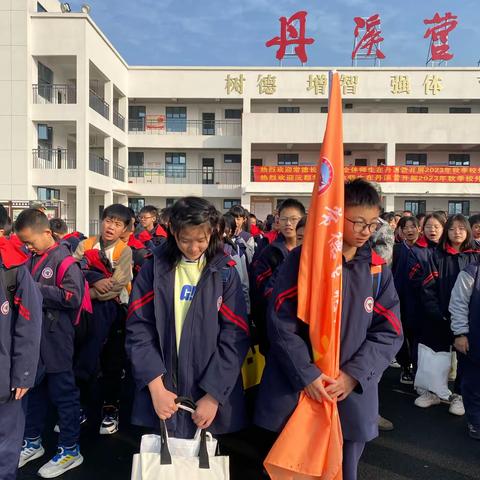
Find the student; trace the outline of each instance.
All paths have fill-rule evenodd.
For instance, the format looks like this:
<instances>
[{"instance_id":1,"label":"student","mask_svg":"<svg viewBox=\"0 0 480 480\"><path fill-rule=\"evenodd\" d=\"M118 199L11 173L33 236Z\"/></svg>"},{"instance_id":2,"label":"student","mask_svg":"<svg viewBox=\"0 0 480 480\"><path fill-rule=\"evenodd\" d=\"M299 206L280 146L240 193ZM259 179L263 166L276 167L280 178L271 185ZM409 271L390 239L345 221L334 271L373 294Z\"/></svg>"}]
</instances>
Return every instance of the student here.
<instances>
[{"instance_id":1,"label":"student","mask_svg":"<svg viewBox=\"0 0 480 480\"><path fill-rule=\"evenodd\" d=\"M480 440L480 321L479 317L480 297L479 263L472 263L459 273L451 294L449 309L451 316L451 329L454 336L454 345L463 366L463 375L461 388L465 408L469 436L476 440Z\"/></svg>"},{"instance_id":2,"label":"student","mask_svg":"<svg viewBox=\"0 0 480 480\"><path fill-rule=\"evenodd\" d=\"M256 261L252 264L251 289L251 300L253 319L256 326L260 348L262 353L267 351L268 345L266 326L266 319L268 299L270 292L267 292L267 286L271 277L284 261L290 251L294 249L297 245L296 240L296 227L299 222L305 215L305 208L303 204L296 199L288 198L280 205L278 214L279 216L280 234L274 242L263 249Z\"/></svg>"},{"instance_id":3,"label":"student","mask_svg":"<svg viewBox=\"0 0 480 480\"><path fill-rule=\"evenodd\" d=\"M248 225L247 229L250 234L255 238L256 237L262 238L263 231L259 228L259 222L257 221L257 217L252 213L250 213L248 217Z\"/></svg>"},{"instance_id":4,"label":"student","mask_svg":"<svg viewBox=\"0 0 480 480\"><path fill-rule=\"evenodd\" d=\"M474 239L476 243L480 245L480 214L476 214L469 217L469 222L472 230L473 238Z\"/></svg>"},{"instance_id":5,"label":"student","mask_svg":"<svg viewBox=\"0 0 480 480\"><path fill-rule=\"evenodd\" d=\"M419 223L420 231L423 232L423 228L426 216L426 214L424 213L418 213L416 216L417 219Z\"/></svg>"},{"instance_id":6,"label":"student","mask_svg":"<svg viewBox=\"0 0 480 480\"><path fill-rule=\"evenodd\" d=\"M247 314L250 314L250 293L248 272L247 268L246 255L243 255L239 247L232 239L234 233L236 228L236 224L235 219L232 214L228 213L222 216L219 223L220 235L224 243L224 252L231 257L235 262L235 267L239 276L242 285L242 289L247 307Z\"/></svg>"},{"instance_id":7,"label":"student","mask_svg":"<svg viewBox=\"0 0 480 480\"><path fill-rule=\"evenodd\" d=\"M139 215L140 225L137 231L136 237L145 244L148 248L152 249L158 246L164 242L167 236L165 229L158 223L159 217L159 213L157 208L148 204L140 210Z\"/></svg>"},{"instance_id":8,"label":"student","mask_svg":"<svg viewBox=\"0 0 480 480\"><path fill-rule=\"evenodd\" d=\"M422 324L421 342L436 352L449 352L453 343L453 338L450 327L450 313L448 309L450 301L451 292L458 275L464 268L480 259L480 251L473 241L470 225L465 217L459 213L451 216L448 220L438 246L431 256L422 284L422 301L425 313ZM463 359L460 355L458 365L457 376L454 387L454 392L450 399L449 413L461 416L465 414L461 393L462 369ZM440 403L441 400L434 392L425 391L415 401L415 405L422 408L426 408Z\"/></svg>"},{"instance_id":9,"label":"student","mask_svg":"<svg viewBox=\"0 0 480 480\"><path fill-rule=\"evenodd\" d=\"M5 480L15 480L25 427L25 415L22 405L25 394L33 387L39 358L42 316L42 297L25 264L28 259L27 255L17 249L5 236L11 225L6 209L0 204L0 356L0 479Z\"/></svg>"},{"instance_id":10,"label":"student","mask_svg":"<svg viewBox=\"0 0 480 480\"><path fill-rule=\"evenodd\" d=\"M84 278L79 265L75 262L65 266L71 255L67 247L56 242L45 214L35 209L27 209L20 213L15 223L15 229L19 238L26 246L32 254L27 266L43 297L43 317L39 367L35 386L29 393L24 440L19 463L20 467L44 454L41 436L45 427L49 401L57 408L60 431L57 454L37 472L43 478L53 478L81 465L83 459L79 448L80 426L80 409L79 392L76 385L73 370L74 340L74 324L84 296Z\"/></svg>"},{"instance_id":11,"label":"student","mask_svg":"<svg viewBox=\"0 0 480 480\"><path fill-rule=\"evenodd\" d=\"M236 205L231 208L229 212L234 216L236 223L236 229L232 238L235 242L239 244L242 249L244 250L247 257L247 264L250 265L252 261L255 251L255 241L253 236L244 229L247 227L247 212L241 205Z\"/></svg>"},{"instance_id":12,"label":"student","mask_svg":"<svg viewBox=\"0 0 480 480\"><path fill-rule=\"evenodd\" d=\"M197 428L207 429L214 434L234 432L244 427L247 421L243 401L243 387L240 372L250 341L244 300L238 275L230 258L224 254L218 230L219 215L214 206L202 198L186 197L177 201L172 208L170 222L171 235L164 246L154 252L153 259L146 262L134 285L128 314L126 346L137 388L132 417L133 424L159 428L159 418L166 421L169 432L176 437L192 438ZM191 397L197 404L197 409L193 415L178 411L174 400L178 396Z\"/></svg>"},{"instance_id":13,"label":"student","mask_svg":"<svg viewBox=\"0 0 480 480\"><path fill-rule=\"evenodd\" d=\"M404 335L404 342L396 358L401 367L400 383L404 384L413 385L414 381L413 370L413 358L415 345L413 331L414 325L409 324L410 316L406 315L405 311L411 301L409 285L410 281L409 277L408 262L411 248L415 245L419 238L420 234L420 228L417 218L413 216L403 216L399 222L398 227L402 232L405 239L402 243L395 244L393 248L393 254L392 271L394 282L400 301L401 317Z\"/></svg>"},{"instance_id":14,"label":"student","mask_svg":"<svg viewBox=\"0 0 480 480\"><path fill-rule=\"evenodd\" d=\"M386 264L390 266L392 262L393 251L394 243L395 245L394 231L391 227L390 223L380 217L379 220L380 225L377 231L372 234L370 241L371 246L375 253L385 260ZM392 216L393 219L393 213Z\"/></svg>"},{"instance_id":15,"label":"student","mask_svg":"<svg viewBox=\"0 0 480 480\"><path fill-rule=\"evenodd\" d=\"M301 220L298 223L296 227L296 245L300 247L303 243L305 229L307 220L307 216L303 216Z\"/></svg>"},{"instance_id":16,"label":"student","mask_svg":"<svg viewBox=\"0 0 480 480\"><path fill-rule=\"evenodd\" d=\"M290 253L281 268L274 289L268 321L268 333L271 347L267 355L265 368L258 396L254 421L256 425L272 432L280 432L297 406L299 395L303 390L310 398L327 401L337 398L343 436L343 480L356 480L358 462L366 443L378 435L378 382L400 347L403 340L399 316L399 303L390 270L384 265L378 284L378 294L372 291L372 266L385 264L383 260L373 253L368 243L370 236L378 227L378 216L380 212L380 198L374 186L360 178L345 183L345 208L344 212L342 317L340 347L340 376L330 384L312 361L308 326L297 318L297 297L296 290L301 252L301 246Z\"/></svg>"},{"instance_id":17,"label":"student","mask_svg":"<svg viewBox=\"0 0 480 480\"><path fill-rule=\"evenodd\" d=\"M69 234L68 231L68 227L66 223L63 219L59 218L55 218L50 220L50 228L52 231L56 240L60 243L66 245L72 253L76 250L80 242L86 238L81 232L75 231Z\"/></svg>"},{"instance_id":18,"label":"student","mask_svg":"<svg viewBox=\"0 0 480 480\"><path fill-rule=\"evenodd\" d=\"M100 434L106 435L117 433L119 423L119 405L121 390L121 382L124 366L124 326L126 307L129 297L130 283L132 279L132 249L120 239L131 224L131 213L126 206L119 204L112 204L103 211L100 235L91 237L81 242L73 256L86 264L84 271L90 288L93 310L92 331L87 341L78 354L76 367L77 381L82 385L82 395L85 402L89 387L96 374L101 370L101 392L103 403Z\"/></svg>"},{"instance_id":19,"label":"student","mask_svg":"<svg viewBox=\"0 0 480 480\"><path fill-rule=\"evenodd\" d=\"M137 239L134 234L136 217L135 213L133 209L129 208L131 218L131 222L129 226L125 231L120 237L122 241L128 245L132 249L133 272L133 278L135 279L141 268L146 259L151 256L150 250L146 247L144 243Z\"/></svg>"}]
</instances>

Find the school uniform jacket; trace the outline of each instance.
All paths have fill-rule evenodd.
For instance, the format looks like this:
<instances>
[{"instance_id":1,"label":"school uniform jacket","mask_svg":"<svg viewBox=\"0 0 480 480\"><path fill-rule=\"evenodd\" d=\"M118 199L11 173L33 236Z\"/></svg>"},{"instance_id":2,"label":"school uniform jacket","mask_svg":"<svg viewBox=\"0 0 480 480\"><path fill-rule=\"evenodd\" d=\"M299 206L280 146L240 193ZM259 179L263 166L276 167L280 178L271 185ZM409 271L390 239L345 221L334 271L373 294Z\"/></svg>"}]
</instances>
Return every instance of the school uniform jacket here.
<instances>
[{"instance_id":1,"label":"school uniform jacket","mask_svg":"<svg viewBox=\"0 0 480 480\"><path fill-rule=\"evenodd\" d=\"M84 279L82 271L77 263L72 264L66 271L61 285L57 287L57 271L62 261L71 255L67 247L63 245L56 244L41 255L32 255L28 263L29 269L34 280L37 284L43 297L43 316L42 337L40 349L40 365L44 368L46 373L58 373L71 370L74 350L74 323L84 295Z\"/></svg>"},{"instance_id":2,"label":"school uniform jacket","mask_svg":"<svg viewBox=\"0 0 480 480\"><path fill-rule=\"evenodd\" d=\"M0 285L0 404L7 402L10 398L11 389L19 387L30 388L34 385L39 358L42 317L42 298L38 288L25 265L12 262L4 252L3 247L0 259L0 269L17 267L17 285L14 297L14 308L9 304L4 285ZM5 239L0 239L3 243L9 241Z\"/></svg>"},{"instance_id":3,"label":"school uniform jacket","mask_svg":"<svg viewBox=\"0 0 480 480\"><path fill-rule=\"evenodd\" d=\"M425 313L424 326L424 331L422 335L422 343L424 343L435 351L448 351L453 342L453 337L450 327L450 317L449 306L451 293L460 272L470 264L480 261L480 249L469 249L459 253L447 243L445 248L437 247L431 255L422 283L422 301Z\"/></svg>"},{"instance_id":4,"label":"school uniform jacket","mask_svg":"<svg viewBox=\"0 0 480 480\"><path fill-rule=\"evenodd\" d=\"M167 233L164 228L160 224L156 224L152 230L148 231L142 227L139 228L135 235L138 240L145 244L148 249L153 249L159 246L164 243L167 237Z\"/></svg>"},{"instance_id":5,"label":"school uniform jacket","mask_svg":"<svg viewBox=\"0 0 480 480\"><path fill-rule=\"evenodd\" d=\"M342 318L340 346L340 369L359 381L356 389L343 401L338 403L343 435L346 440L364 442L371 440L378 435L378 384L384 371L393 359L403 342L402 328L399 319L399 302L393 283L392 275L388 267L383 267L377 298L373 301L371 265L384 264L383 260L371 251L369 245L364 245L350 262L343 262ZM255 413L255 424L272 431L281 431L297 405L300 392L322 374L312 361L311 348L308 333L308 326L297 318L297 282L301 251L299 246L291 252L282 266L271 299L268 320L268 333L271 346L266 359L266 365L260 386Z\"/></svg>"},{"instance_id":6,"label":"school uniform jacket","mask_svg":"<svg viewBox=\"0 0 480 480\"><path fill-rule=\"evenodd\" d=\"M195 402L209 392L219 403L219 409L210 431L216 434L226 433L242 429L246 424L246 416L243 403L243 389L240 371L250 343L245 305L239 278L230 258L221 253L217 254L203 270L184 323L178 355L176 344L174 302L175 269L170 269L165 256L164 250L161 246L144 265L134 284L126 325L126 350L131 361L133 374L137 387L133 409L132 420L133 424L159 428L159 422L152 405L147 383L162 375L165 387L181 396L191 397ZM180 412L167 422L168 429L176 436L186 438L193 436L196 429L188 414ZM228 276L221 272L227 268Z\"/></svg>"}]
</instances>

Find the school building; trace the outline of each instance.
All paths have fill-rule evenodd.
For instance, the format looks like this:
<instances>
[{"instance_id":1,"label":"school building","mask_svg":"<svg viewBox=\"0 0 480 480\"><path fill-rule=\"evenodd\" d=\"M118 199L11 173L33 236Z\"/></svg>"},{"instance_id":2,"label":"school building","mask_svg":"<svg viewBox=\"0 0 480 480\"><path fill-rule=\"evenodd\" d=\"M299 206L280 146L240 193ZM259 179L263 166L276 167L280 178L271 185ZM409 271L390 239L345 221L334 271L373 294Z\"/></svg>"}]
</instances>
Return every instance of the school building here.
<instances>
[{"instance_id":1,"label":"school building","mask_svg":"<svg viewBox=\"0 0 480 480\"><path fill-rule=\"evenodd\" d=\"M128 65L87 13L70 12L56 0L1 0L0 11L0 200L18 209L36 199L46 202L52 214L61 214L73 228L95 233L103 207L113 202L128 203L136 210L147 204L164 207L183 195L198 195L210 200L222 211L240 202L263 219L283 199L292 195L308 204L312 188L310 168L318 159L327 115L328 69L304 67L148 67ZM365 176L380 183L386 210L434 211L439 209L467 214L480 211L480 68L344 68L338 69L342 79L345 163L350 174Z\"/></svg>"}]
</instances>

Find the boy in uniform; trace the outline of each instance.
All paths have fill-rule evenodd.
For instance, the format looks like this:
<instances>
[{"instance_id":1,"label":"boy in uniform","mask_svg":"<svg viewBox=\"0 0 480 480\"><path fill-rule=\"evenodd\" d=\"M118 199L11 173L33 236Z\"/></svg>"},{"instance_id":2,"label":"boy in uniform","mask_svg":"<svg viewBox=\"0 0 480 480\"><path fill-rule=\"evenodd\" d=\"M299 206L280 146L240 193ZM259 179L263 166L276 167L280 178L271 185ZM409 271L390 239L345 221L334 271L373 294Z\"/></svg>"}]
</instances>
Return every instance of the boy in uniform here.
<instances>
[{"instance_id":1,"label":"boy in uniform","mask_svg":"<svg viewBox=\"0 0 480 480\"><path fill-rule=\"evenodd\" d=\"M158 223L159 217L159 213L157 208L151 205L147 205L141 209L139 213L140 227L137 233L136 237L145 244L148 248L152 249L160 245L165 241L167 234L164 228Z\"/></svg>"},{"instance_id":2,"label":"boy in uniform","mask_svg":"<svg viewBox=\"0 0 480 480\"><path fill-rule=\"evenodd\" d=\"M76 262L70 263L67 268L63 262L72 256L67 247L56 242L45 214L35 209L27 209L20 214L15 223L15 229L18 236L32 254L28 262L29 270L43 297L43 317L40 359L35 388L29 393L24 441L19 463L20 467L44 454L41 436L45 426L49 400L53 403L58 413L60 431L57 454L38 471L39 476L46 478L53 478L81 465L83 458L79 450L80 422L80 411L79 392L76 385L73 370L74 338L74 324L83 299L85 282L81 269ZM59 272L66 267L64 272Z\"/></svg>"},{"instance_id":3,"label":"boy in uniform","mask_svg":"<svg viewBox=\"0 0 480 480\"><path fill-rule=\"evenodd\" d=\"M25 264L28 257L16 248L3 234L11 227L6 209L0 204L0 364L0 478L4 480L14 480L16 477L25 424L25 416L22 399L34 383L40 351L42 312L42 297Z\"/></svg>"}]
</instances>

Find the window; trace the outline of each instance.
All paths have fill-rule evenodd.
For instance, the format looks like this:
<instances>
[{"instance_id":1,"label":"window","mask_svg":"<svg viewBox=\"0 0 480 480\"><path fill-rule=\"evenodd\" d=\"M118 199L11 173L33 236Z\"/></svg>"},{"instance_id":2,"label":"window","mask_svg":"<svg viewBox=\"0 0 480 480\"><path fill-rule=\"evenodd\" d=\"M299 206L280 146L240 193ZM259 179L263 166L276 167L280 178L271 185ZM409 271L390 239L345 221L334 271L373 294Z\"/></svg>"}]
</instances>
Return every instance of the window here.
<instances>
[{"instance_id":1,"label":"window","mask_svg":"<svg viewBox=\"0 0 480 480\"><path fill-rule=\"evenodd\" d=\"M449 166L470 166L470 155L468 154L449 154Z\"/></svg>"},{"instance_id":2,"label":"window","mask_svg":"<svg viewBox=\"0 0 480 480\"><path fill-rule=\"evenodd\" d=\"M299 163L299 155L295 153L281 153L279 154L278 155L278 164L279 166L286 165L298 165Z\"/></svg>"},{"instance_id":3,"label":"window","mask_svg":"<svg viewBox=\"0 0 480 480\"><path fill-rule=\"evenodd\" d=\"M449 113L456 114L470 114L471 112L471 107L450 107L449 109Z\"/></svg>"},{"instance_id":4,"label":"window","mask_svg":"<svg viewBox=\"0 0 480 480\"><path fill-rule=\"evenodd\" d=\"M215 135L215 113L202 113L202 135Z\"/></svg>"},{"instance_id":5,"label":"window","mask_svg":"<svg viewBox=\"0 0 480 480\"><path fill-rule=\"evenodd\" d=\"M52 150L53 128L45 124L37 124L38 142L38 149L48 150Z\"/></svg>"},{"instance_id":6,"label":"window","mask_svg":"<svg viewBox=\"0 0 480 480\"><path fill-rule=\"evenodd\" d=\"M241 203L240 199L224 199L223 204L224 211L225 210L229 210L234 206L241 205Z\"/></svg>"},{"instance_id":7,"label":"window","mask_svg":"<svg viewBox=\"0 0 480 480\"><path fill-rule=\"evenodd\" d=\"M143 198L129 198L128 201L128 205L133 211L134 209L135 214L138 214L141 209L145 206L145 199Z\"/></svg>"},{"instance_id":8,"label":"window","mask_svg":"<svg viewBox=\"0 0 480 480\"><path fill-rule=\"evenodd\" d=\"M300 113L300 107L296 106L279 106L278 109L278 113Z\"/></svg>"},{"instance_id":9,"label":"window","mask_svg":"<svg viewBox=\"0 0 480 480\"><path fill-rule=\"evenodd\" d=\"M46 8L44 7L43 6L40 2L37 2L37 11L38 13L42 13L47 12Z\"/></svg>"},{"instance_id":10,"label":"window","mask_svg":"<svg viewBox=\"0 0 480 480\"><path fill-rule=\"evenodd\" d=\"M377 159L377 166L386 166L386 162L384 158L380 158L382 159Z\"/></svg>"},{"instance_id":11,"label":"window","mask_svg":"<svg viewBox=\"0 0 480 480\"><path fill-rule=\"evenodd\" d=\"M49 102L53 102L52 93L53 95L52 87L54 79L54 75L52 70L40 62L39 61L37 66L38 70L38 95L40 96Z\"/></svg>"},{"instance_id":12,"label":"window","mask_svg":"<svg viewBox=\"0 0 480 480\"><path fill-rule=\"evenodd\" d=\"M407 109L407 113L427 113L429 112L429 108L424 106L408 106Z\"/></svg>"},{"instance_id":13,"label":"window","mask_svg":"<svg viewBox=\"0 0 480 480\"><path fill-rule=\"evenodd\" d=\"M469 216L470 214L470 201L464 201L458 200L460 201L449 201L448 204L448 214L451 215L458 214L462 214L465 216Z\"/></svg>"},{"instance_id":14,"label":"window","mask_svg":"<svg viewBox=\"0 0 480 480\"><path fill-rule=\"evenodd\" d=\"M214 158L203 158L202 161L202 184L214 184L214 175L215 171L214 166L215 166L215 162Z\"/></svg>"},{"instance_id":15,"label":"window","mask_svg":"<svg viewBox=\"0 0 480 480\"><path fill-rule=\"evenodd\" d=\"M425 214L426 212L426 200L406 200L404 203L404 210L406 210L411 211L414 215L421 214L419 213Z\"/></svg>"},{"instance_id":16,"label":"window","mask_svg":"<svg viewBox=\"0 0 480 480\"><path fill-rule=\"evenodd\" d=\"M144 152L131 152L131 150L128 154L128 164L129 176L134 177L144 177Z\"/></svg>"},{"instance_id":17,"label":"window","mask_svg":"<svg viewBox=\"0 0 480 480\"><path fill-rule=\"evenodd\" d=\"M133 105L129 107L129 131L144 131L145 127L146 107L142 106Z\"/></svg>"},{"instance_id":18,"label":"window","mask_svg":"<svg viewBox=\"0 0 480 480\"><path fill-rule=\"evenodd\" d=\"M43 187L38 187L37 190L37 194L38 200L44 201L59 200L60 198L60 190L56 189L49 188Z\"/></svg>"},{"instance_id":19,"label":"window","mask_svg":"<svg viewBox=\"0 0 480 480\"><path fill-rule=\"evenodd\" d=\"M349 109L353 109L353 104L351 103L346 103L344 107L346 110Z\"/></svg>"},{"instance_id":20,"label":"window","mask_svg":"<svg viewBox=\"0 0 480 480\"><path fill-rule=\"evenodd\" d=\"M177 152L166 152L165 155L166 170L165 173L166 177L182 178L186 178L186 154Z\"/></svg>"},{"instance_id":21,"label":"window","mask_svg":"<svg viewBox=\"0 0 480 480\"><path fill-rule=\"evenodd\" d=\"M225 109L225 119L241 119L242 115L242 110L240 109Z\"/></svg>"},{"instance_id":22,"label":"window","mask_svg":"<svg viewBox=\"0 0 480 480\"><path fill-rule=\"evenodd\" d=\"M322 113L328 113L328 106L321 106L320 111Z\"/></svg>"},{"instance_id":23,"label":"window","mask_svg":"<svg viewBox=\"0 0 480 480\"><path fill-rule=\"evenodd\" d=\"M406 156L406 165L409 166L422 166L427 165L427 154L425 153L407 153Z\"/></svg>"},{"instance_id":24,"label":"window","mask_svg":"<svg viewBox=\"0 0 480 480\"><path fill-rule=\"evenodd\" d=\"M167 132L186 132L187 128L187 111L186 107L166 107Z\"/></svg>"},{"instance_id":25,"label":"window","mask_svg":"<svg viewBox=\"0 0 480 480\"><path fill-rule=\"evenodd\" d=\"M241 154L224 154L224 163L241 163Z\"/></svg>"},{"instance_id":26,"label":"window","mask_svg":"<svg viewBox=\"0 0 480 480\"><path fill-rule=\"evenodd\" d=\"M368 161L369 160L361 158L363 159L355 159L355 166L366 166L368 165Z\"/></svg>"},{"instance_id":27,"label":"window","mask_svg":"<svg viewBox=\"0 0 480 480\"><path fill-rule=\"evenodd\" d=\"M166 207L168 208L173 206L177 200L177 198L167 198L166 201Z\"/></svg>"}]
</instances>

